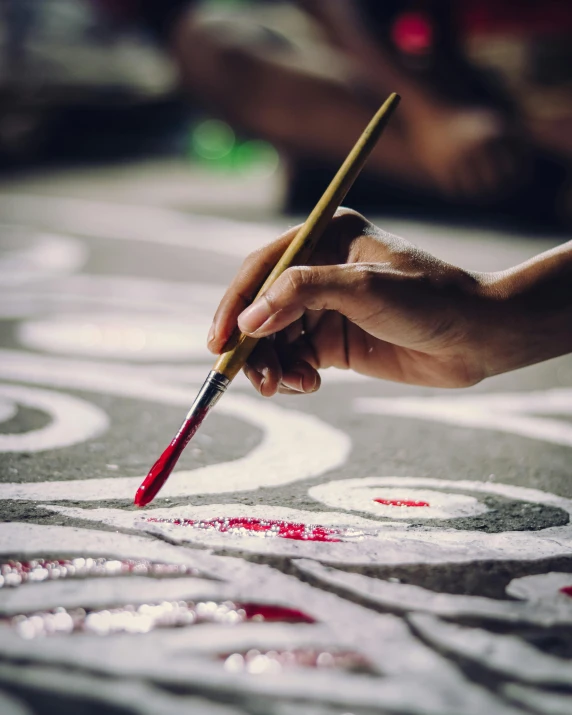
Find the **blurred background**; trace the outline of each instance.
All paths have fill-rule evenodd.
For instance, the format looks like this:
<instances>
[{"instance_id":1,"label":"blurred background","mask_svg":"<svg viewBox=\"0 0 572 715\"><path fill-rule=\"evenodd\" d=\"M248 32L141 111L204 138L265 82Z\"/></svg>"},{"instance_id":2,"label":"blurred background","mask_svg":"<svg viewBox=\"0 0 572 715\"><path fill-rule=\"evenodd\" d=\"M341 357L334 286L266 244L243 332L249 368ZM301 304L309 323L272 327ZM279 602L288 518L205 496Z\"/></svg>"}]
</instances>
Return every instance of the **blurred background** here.
<instances>
[{"instance_id":1,"label":"blurred background","mask_svg":"<svg viewBox=\"0 0 572 715\"><path fill-rule=\"evenodd\" d=\"M251 218L303 213L311 208L370 117L392 90L403 96L399 111L345 204L369 214L430 218L568 231L572 220L572 4L567 0L317 0L251 2L243 0L0 0L0 186L17 191L22 182L43 192L64 190L70 195L91 194L141 200L195 211Z\"/></svg>"}]
</instances>

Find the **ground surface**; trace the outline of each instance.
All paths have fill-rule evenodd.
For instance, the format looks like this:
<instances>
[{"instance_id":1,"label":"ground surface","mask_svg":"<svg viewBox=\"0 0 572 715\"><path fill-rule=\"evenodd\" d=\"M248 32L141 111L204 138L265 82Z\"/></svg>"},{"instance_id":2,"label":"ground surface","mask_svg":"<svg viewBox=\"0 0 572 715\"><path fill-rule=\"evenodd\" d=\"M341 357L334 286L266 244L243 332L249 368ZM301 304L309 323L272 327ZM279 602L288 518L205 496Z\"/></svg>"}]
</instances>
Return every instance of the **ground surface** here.
<instances>
[{"instance_id":1,"label":"ground surface","mask_svg":"<svg viewBox=\"0 0 572 715\"><path fill-rule=\"evenodd\" d=\"M572 358L563 358L453 393L378 383L341 372L325 372L322 391L310 397L263 400L239 377L195 438L159 499L142 512L131 505L136 486L177 429L211 363L204 340L216 302L245 254L270 238L289 222L208 217L204 180L181 182L177 169L137 167L93 174L63 174L7 184L0 188L0 380L0 561L0 713L183 713L252 715L405 713L440 715L535 713L554 715L572 712L572 478ZM502 269L555 244L556 240L384 220L383 225L441 256L474 269ZM225 208L241 205L234 183L210 182L226 199ZM259 185L260 212L271 210L276 192L267 181Z\"/></svg>"}]
</instances>

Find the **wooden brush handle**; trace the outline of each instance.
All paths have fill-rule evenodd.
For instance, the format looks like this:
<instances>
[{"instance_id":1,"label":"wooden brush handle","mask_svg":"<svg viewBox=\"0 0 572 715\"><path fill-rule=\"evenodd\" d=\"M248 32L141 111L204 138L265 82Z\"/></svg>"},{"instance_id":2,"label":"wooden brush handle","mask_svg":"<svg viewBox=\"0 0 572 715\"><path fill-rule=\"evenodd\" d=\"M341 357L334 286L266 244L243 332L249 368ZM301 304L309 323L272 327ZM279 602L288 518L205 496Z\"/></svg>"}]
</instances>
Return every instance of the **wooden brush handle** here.
<instances>
[{"instance_id":1,"label":"wooden brush handle","mask_svg":"<svg viewBox=\"0 0 572 715\"><path fill-rule=\"evenodd\" d=\"M264 282L257 294L255 299L262 295L277 279L289 267L306 263L320 238L360 172L400 100L399 95L393 93L376 113L350 152L334 178L309 216ZM236 329L212 369L232 380L241 369L259 340L248 336Z\"/></svg>"}]
</instances>

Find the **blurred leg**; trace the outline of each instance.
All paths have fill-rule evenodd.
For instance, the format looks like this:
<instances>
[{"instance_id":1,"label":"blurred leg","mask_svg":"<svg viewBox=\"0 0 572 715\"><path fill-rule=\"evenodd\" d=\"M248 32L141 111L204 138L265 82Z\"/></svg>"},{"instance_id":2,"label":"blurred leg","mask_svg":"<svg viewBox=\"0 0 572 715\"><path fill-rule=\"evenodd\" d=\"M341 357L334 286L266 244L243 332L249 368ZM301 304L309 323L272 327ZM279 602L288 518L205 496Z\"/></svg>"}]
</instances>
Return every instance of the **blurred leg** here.
<instances>
[{"instance_id":1,"label":"blurred leg","mask_svg":"<svg viewBox=\"0 0 572 715\"><path fill-rule=\"evenodd\" d=\"M193 13L183 18L173 34L172 45L186 87L245 130L266 138L282 147L295 156L312 157L337 163L343 160L376 109L375 102L360 96L351 86L352 67L329 48L314 46L316 57L322 56L311 66L285 38L251 22L243 23L232 20L200 18ZM370 158L369 167L379 173L416 186L429 188L431 183L408 147L398 119L388 128L387 135Z\"/></svg>"}]
</instances>

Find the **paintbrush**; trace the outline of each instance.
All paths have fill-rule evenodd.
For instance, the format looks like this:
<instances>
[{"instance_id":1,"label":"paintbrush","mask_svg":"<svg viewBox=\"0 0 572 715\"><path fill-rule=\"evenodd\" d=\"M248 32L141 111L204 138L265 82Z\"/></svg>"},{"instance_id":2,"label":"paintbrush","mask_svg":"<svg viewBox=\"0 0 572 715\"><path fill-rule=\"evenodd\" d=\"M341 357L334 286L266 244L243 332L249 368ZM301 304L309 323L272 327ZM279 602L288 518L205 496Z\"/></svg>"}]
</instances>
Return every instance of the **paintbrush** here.
<instances>
[{"instance_id":1,"label":"paintbrush","mask_svg":"<svg viewBox=\"0 0 572 715\"><path fill-rule=\"evenodd\" d=\"M256 298L262 295L284 271L293 265L306 263L322 234L359 174L401 98L395 93L389 97L371 120L319 201L257 293ZM244 365L258 340L242 333L237 328L230 338L206 379L176 436L154 465L136 493L134 503L139 506L144 506L152 501L162 487L175 466L182 452L208 413L226 390L230 383Z\"/></svg>"}]
</instances>

